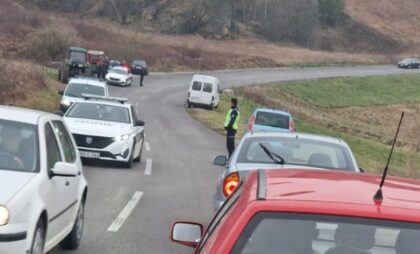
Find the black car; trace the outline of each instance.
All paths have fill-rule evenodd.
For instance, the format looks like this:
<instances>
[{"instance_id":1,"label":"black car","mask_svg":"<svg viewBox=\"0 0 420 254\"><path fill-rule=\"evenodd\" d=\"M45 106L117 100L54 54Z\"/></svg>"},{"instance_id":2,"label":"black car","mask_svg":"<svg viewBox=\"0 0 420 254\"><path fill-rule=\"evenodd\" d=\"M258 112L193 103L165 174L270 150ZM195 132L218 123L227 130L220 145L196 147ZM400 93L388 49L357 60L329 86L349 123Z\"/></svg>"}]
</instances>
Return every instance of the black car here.
<instances>
[{"instance_id":1,"label":"black car","mask_svg":"<svg viewBox=\"0 0 420 254\"><path fill-rule=\"evenodd\" d=\"M398 68L402 68L413 69L415 68L418 69L420 65L420 60L416 58L407 58L405 59L404 59L398 63Z\"/></svg>"},{"instance_id":2,"label":"black car","mask_svg":"<svg viewBox=\"0 0 420 254\"><path fill-rule=\"evenodd\" d=\"M130 68L133 75L142 75L147 76L148 74L148 69L146 61L142 60L134 60Z\"/></svg>"}]
</instances>

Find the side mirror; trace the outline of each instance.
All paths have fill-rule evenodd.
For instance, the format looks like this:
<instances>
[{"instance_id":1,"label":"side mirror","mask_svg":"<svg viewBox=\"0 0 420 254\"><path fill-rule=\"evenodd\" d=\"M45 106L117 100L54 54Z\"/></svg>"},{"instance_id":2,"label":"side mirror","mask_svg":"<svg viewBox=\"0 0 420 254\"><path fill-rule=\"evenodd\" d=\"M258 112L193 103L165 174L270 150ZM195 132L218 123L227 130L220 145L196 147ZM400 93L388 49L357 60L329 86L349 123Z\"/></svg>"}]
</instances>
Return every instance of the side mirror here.
<instances>
[{"instance_id":1,"label":"side mirror","mask_svg":"<svg viewBox=\"0 0 420 254\"><path fill-rule=\"evenodd\" d=\"M64 90L60 90L59 92L58 90L58 94L62 96L64 95Z\"/></svg>"},{"instance_id":2,"label":"side mirror","mask_svg":"<svg viewBox=\"0 0 420 254\"><path fill-rule=\"evenodd\" d=\"M228 162L228 160L227 156L223 155L220 155L216 156L213 160L213 164L215 165L222 166L226 166Z\"/></svg>"},{"instance_id":3,"label":"side mirror","mask_svg":"<svg viewBox=\"0 0 420 254\"><path fill-rule=\"evenodd\" d=\"M145 124L145 122L141 120L136 120L134 124L136 126L144 126Z\"/></svg>"},{"instance_id":4,"label":"side mirror","mask_svg":"<svg viewBox=\"0 0 420 254\"><path fill-rule=\"evenodd\" d=\"M366 170L360 167L359 168L360 172L362 173L366 173Z\"/></svg>"},{"instance_id":5,"label":"side mirror","mask_svg":"<svg viewBox=\"0 0 420 254\"><path fill-rule=\"evenodd\" d=\"M75 177L79 175L80 173L80 171L78 170L76 165L68 163L62 162L57 162L54 166L54 168L50 170L50 176L53 177Z\"/></svg>"},{"instance_id":6,"label":"side mirror","mask_svg":"<svg viewBox=\"0 0 420 254\"><path fill-rule=\"evenodd\" d=\"M202 236L203 232L203 227L202 225L198 223L184 222L177 222L173 224L171 232L171 239L173 242L195 248L198 244Z\"/></svg>"}]
</instances>

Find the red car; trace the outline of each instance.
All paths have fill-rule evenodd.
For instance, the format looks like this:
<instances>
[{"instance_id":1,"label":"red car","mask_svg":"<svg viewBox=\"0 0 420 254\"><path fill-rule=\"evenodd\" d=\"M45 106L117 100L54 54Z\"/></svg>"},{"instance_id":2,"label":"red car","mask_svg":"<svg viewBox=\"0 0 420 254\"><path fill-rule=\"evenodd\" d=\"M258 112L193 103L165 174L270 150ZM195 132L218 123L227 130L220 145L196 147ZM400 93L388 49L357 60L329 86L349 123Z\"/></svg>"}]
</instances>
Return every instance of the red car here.
<instances>
[{"instance_id":1,"label":"red car","mask_svg":"<svg viewBox=\"0 0 420 254\"><path fill-rule=\"evenodd\" d=\"M258 171L251 174L237 189L215 216L203 235L203 225L196 223L177 222L172 227L171 237L172 241L195 248L195 253L220 254L228 253L235 254L244 253L251 254L313 254L420 254L420 181L394 177L388 177L382 189L384 198L378 201L374 196L379 187L381 176L340 172L299 170L290 170Z\"/></svg>"}]
</instances>

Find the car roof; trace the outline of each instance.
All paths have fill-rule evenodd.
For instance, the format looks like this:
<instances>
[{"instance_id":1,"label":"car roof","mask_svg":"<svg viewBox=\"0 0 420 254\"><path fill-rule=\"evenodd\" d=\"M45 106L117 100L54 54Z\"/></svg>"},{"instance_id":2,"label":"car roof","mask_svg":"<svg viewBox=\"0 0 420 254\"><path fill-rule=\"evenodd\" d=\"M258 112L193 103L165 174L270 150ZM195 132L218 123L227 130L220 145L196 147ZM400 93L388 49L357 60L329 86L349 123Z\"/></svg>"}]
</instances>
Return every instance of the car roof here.
<instances>
[{"instance_id":1,"label":"car roof","mask_svg":"<svg viewBox=\"0 0 420 254\"><path fill-rule=\"evenodd\" d=\"M264 112L275 113L291 116L291 114L289 112L282 110L271 108L272 109L268 108L258 108L255 110L255 114L257 112Z\"/></svg>"},{"instance_id":2,"label":"car roof","mask_svg":"<svg viewBox=\"0 0 420 254\"><path fill-rule=\"evenodd\" d=\"M314 140L324 142L332 143L341 145L346 144L343 140L339 138L320 135L306 133L294 132L249 132L244 135L244 139L256 137L272 137L274 138L279 137L294 138L298 138L310 140Z\"/></svg>"},{"instance_id":3,"label":"car roof","mask_svg":"<svg viewBox=\"0 0 420 254\"><path fill-rule=\"evenodd\" d=\"M85 100L78 102L74 103L76 104L80 103L93 104L98 104L107 105L118 106L128 108L132 107L131 106L131 104L127 102L121 103L118 101L113 101L97 99L90 99L92 100L85 99Z\"/></svg>"},{"instance_id":4,"label":"car roof","mask_svg":"<svg viewBox=\"0 0 420 254\"><path fill-rule=\"evenodd\" d=\"M306 209L312 209L320 211L323 209L327 212L335 210L339 206L347 205L348 209L347 213L352 213L356 216L363 215L360 213L366 212L370 214L388 214L396 209L407 209L415 212L416 216L416 220L420 221L418 214L420 210L420 180L388 176L383 187L383 199L381 203L374 200L374 196L379 188L379 184L381 180L382 175L344 172L340 171L296 170L261 170L253 172L250 176L247 184L251 184L251 189L255 191L254 200L279 201L288 203L294 201L298 207L301 204L307 204Z\"/></svg>"},{"instance_id":5,"label":"car roof","mask_svg":"<svg viewBox=\"0 0 420 254\"><path fill-rule=\"evenodd\" d=\"M95 86L105 87L107 86L105 82L99 81L99 80L95 78L91 78L84 77L80 78L71 78L68 83L70 84L71 83L83 84Z\"/></svg>"},{"instance_id":6,"label":"car roof","mask_svg":"<svg viewBox=\"0 0 420 254\"><path fill-rule=\"evenodd\" d=\"M0 111L1 119L6 120L14 121L24 123L35 125L37 125L39 118L44 115L48 114L50 114L45 112L29 109L19 107L7 106L0 105Z\"/></svg>"}]
</instances>

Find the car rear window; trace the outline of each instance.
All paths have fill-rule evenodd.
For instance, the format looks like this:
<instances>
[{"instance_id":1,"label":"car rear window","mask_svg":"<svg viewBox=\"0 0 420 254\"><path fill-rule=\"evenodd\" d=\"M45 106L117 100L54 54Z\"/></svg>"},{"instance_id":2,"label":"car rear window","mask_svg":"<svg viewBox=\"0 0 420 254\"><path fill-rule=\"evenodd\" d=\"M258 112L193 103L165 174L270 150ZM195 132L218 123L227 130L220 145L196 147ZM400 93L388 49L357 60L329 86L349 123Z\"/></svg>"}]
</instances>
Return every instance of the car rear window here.
<instances>
[{"instance_id":1,"label":"car rear window","mask_svg":"<svg viewBox=\"0 0 420 254\"><path fill-rule=\"evenodd\" d=\"M255 215L250 221L236 242L230 254L252 254L256 253L273 254L310 254L314 253L325 254L363 253L368 254L409 254L420 253L420 224L402 222L334 216L301 214L295 214L268 212L262 212Z\"/></svg>"},{"instance_id":2,"label":"car rear window","mask_svg":"<svg viewBox=\"0 0 420 254\"><path fill-rule=\"evenodd\" d=\"M267 112L263 112L259 111L261 112L257 112L255 122L256 125L261 125L268 126L276 128L289 129L289 123L290 117L287 115L276 113Z\"/></svg>"},{"instance_id":3,"label":"car rear window","mask_svg":"<svg viewBox=\"0 0 420 254\"><path fill-rule=\"evenodd\" d=\"M192 86L192 90L197 91L201 91L202 83L198 81L194 81Z\"/></svg>"},{"instance_id":4,"label":"car rear window","mask_svg":"<svg viewBox=\"0 0 420 254\"><path fill-rule=\"evenodd\" d=\"M211 93L212 91L212 87L213 87L211 83L204 83L203 90L205 92Z\"/></svg>"},{"instance_id":5,"label":"car rear window","mask_svg":"<svg viewBox=\"0 0 420 254\"><path fill-rule=\"evenodd\" d=\"M76 83L70 83L67 88L65 92L65 96L81 98L83 93L84 94L88 94L101 96L105 96L105 91L104 87L93 85L84 84Z\"/></svg>"},{"instance_id":6,"label":"car rear window","mask_svg":"<svg viewBox=\"0 0 420 254\"><path fill-rule=\"evenodd\" d=\"M282 137L270 136L268 137L251 137L245 140L241 146L238 158L236 163L248 163L269 164L273 163L272 159L265 153L260 144L262 144L270 151L280 156L285 160L285 164L290 165L306 166L319 168L348 170L355 171L356 167L352 161L349 149L346 146L334 143L296 137Z\"/></svg>"}]
</instances>

